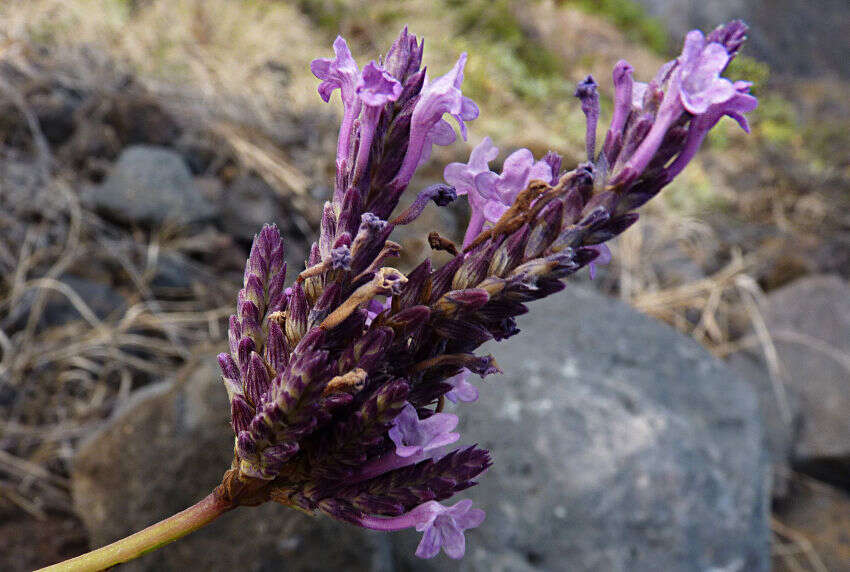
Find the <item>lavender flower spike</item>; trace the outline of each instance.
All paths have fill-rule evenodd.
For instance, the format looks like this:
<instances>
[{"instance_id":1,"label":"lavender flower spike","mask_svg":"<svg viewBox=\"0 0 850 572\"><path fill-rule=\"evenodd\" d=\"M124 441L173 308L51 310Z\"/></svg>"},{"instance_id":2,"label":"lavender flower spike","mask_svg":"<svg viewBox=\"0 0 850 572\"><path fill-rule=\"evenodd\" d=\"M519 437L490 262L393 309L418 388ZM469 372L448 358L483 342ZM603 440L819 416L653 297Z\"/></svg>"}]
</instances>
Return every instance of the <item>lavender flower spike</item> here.
<instances>
[{"instance_id":1,"label":"lavender flower spike","mask_svg":"<svg viewBox=\"0 0 850 572\"><path fill-rule=\"evenodd\" d=\"M599 96L597 88L597 84L590 74L584 81L578 84L574 96L580 99L582 110L586 117L586 146L588 159L592 164L595 160L596 132L600 111Z\"/></svg>"},{"instance_id":2,"label":"lavender flower spike","mask_svg":"<svg viewBox=\"0 0 850 572\"><path fill-rule=\"evenodd\" d=\"M341 123L339 132L336 165L338 174L345 172L350 156L351 137L354 123L360 113L361 104L356 92L359 76L358 68L344 39L339 35L333 43L335 58L319 58L312 61L310 67L313 74L322 81L317 90L324 101L328 102L333 91L339 89L344 108L343 119ZM342 193L341 189L337 189L337 194Z\"/></svg>"},{"instance_id":3,"label":"lavender flower spike","mask_svg":"<svg viewBox=\"0 0 850 572\"><path fill-rule=\"evenodd\" d=\"M423 87L420 98L415 105L411 119L410 140L403 162L392 184L393 188L397 190L405 188L419 165L429 157L432 144L447 145L455 141L454 131L443 118L444 114L449 113L457 120L461 135L465 141L467 132L465 122L476 119L480 110L470 98L463 96L460 88L463 80L463 70L468 56L463 52L451 71Z\"/></svg>"},{"instance_id":4,"label":"lavender flower spike","mask_svg":"<svg viewBox=\"0 0 850 572\"><path fill-rule=\"evenodd\" d=\"M667 132L685 111L697 117L707 112L711 106L724 103L736 96L736 88L729 79L721 78L720 74L727 66L731 58L725 47L718 43L708 43L701 32L694 30L687 34L682 53L673 65L662 101L655 120L649 132L614 182L623 183L634 179L644 171L661 145Z\"/></svg>"},{"instance_id":5,"label":"lavender flower spike","mask_svg":"<svg viewBox=\"0 0 850 572\"><path fill-rule=\"evenodd\" d=\"M358 153L355 165L354 183L362 176L368 162L375 130L382 110L386 104L397 100L401 94L402 90L401 84L374 61L365 66L356 87L356 93L365 107L360 127L360 139Z\"/></svg>"},{"instance_id":6,"label":"lavender flower spike","mask_svg":"<svg viewBox=\"0 0 850 572\"><path fill-rule=\"evenodd\" d=\"M472 501L467 499L461 501L449 508L436 501L425 502L407 513L397 517L385 518L366 516L360 518L359 524L366 528L383 531L396 531L412 527L424 533L415 553L420 558L431 558L437 555L441 547L449 558L460 559L465 553L465 543L464 530L478 527L485 520L485 511L472 508Z\"/></svg>"}]
</instances>

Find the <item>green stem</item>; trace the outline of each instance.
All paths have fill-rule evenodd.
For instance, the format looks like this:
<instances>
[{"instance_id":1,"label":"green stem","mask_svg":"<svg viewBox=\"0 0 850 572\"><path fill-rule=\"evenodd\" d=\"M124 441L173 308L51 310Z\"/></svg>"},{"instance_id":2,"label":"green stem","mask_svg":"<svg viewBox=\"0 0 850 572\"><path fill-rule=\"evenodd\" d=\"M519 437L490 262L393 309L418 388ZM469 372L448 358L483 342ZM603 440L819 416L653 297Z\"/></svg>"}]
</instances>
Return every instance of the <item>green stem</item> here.
<instances>
[{"instance_id":1,"label":"green stem","mask_svg":"<svg viewBox=\"0 0 850 572\"><path fill-rule=\"evenodd\" d=\"M36 572L65 572L72 571L77 572L103 570L117 564L131 560L176 540L210 523L235 506L231 502L218 498L214 492L200 501L183 511L116 542L82 555L42 569Z\"/></svg>"}]
</instances>

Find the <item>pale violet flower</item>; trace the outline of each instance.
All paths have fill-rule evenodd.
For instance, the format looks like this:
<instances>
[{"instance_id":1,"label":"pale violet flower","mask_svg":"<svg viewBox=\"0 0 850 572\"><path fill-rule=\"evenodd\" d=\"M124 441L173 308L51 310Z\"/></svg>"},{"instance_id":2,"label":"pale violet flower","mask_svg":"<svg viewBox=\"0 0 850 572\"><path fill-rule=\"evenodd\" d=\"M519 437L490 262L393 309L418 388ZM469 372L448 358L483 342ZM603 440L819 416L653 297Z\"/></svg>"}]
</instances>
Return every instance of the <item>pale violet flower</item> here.
<instances>
[{"instance_id":1,"label":"pale violet flower","mask_svg":"<svg viewBox=\"0 0 850 572\"><path fill-rule=\"evenodd\" d=\"M393 422L393 426L389 431L389 436L395 445L395 455L407 458L429 453L458 440L460 435L451 431L458 424L458 417L452 414L444 413L436 413L423 420L419 419L415 408L408 403Z\"/></svg>"},{"instance_id":2,"label":"pale violet flower","mask_svg":"<svg viewBox=\"0 0 850 572\"><path fill-rule=\"evenodd\" d=\"M356 100L356 88L359 77L358 66L353 58L345 40L339 35L334 42L333 47L335 54L335 58L318 58L313 60L310 65L310 69L315 76L322 81L317 89L324 102L329 102L332 92L336 89L340 89L341 98L345 106L354 104Z\"/></svg>"},{"instance_id":3,"label":"pale violet flower","mask_svg":"<svg viewBox=\"0 0 850 572\"><path fill-rule=\"evenodd\" d=\"M472 151L468 163L451 163L444 169L444 179L455 188L458 195L467 195L472 212L464 241L464 247L468 245L481 231L486 223L495 223L513 203L520 192L526 188L531 180L539 179L549 183L555 176L551 163L544 160L536 161L529 149L519 149L505 159L501 175L489 170L489 162L498 155L498 149L493 144L489 137L485 137Z\"/></svg>"},{"instance_id":4,"label":"pale violet flower","mask_svg":"<svg viewBox=\"0 0 850 572\"><path fill-rule=\"evenodd\" d=\"M741 87L720 76L728 64L734 52L730 52L732 48L720 43L707 41L702 32L694 30L687 34L681 56L662 67L653 83L664 90L663 98L651 128L616 178L614 183L623 183L633 180L641 174L654 157L671 126L686 112L694 116L692 120L699 127L701 117L707 114L716 115L713 111L733 100L740 101ZM636 82L632 88L634 100L643 90ZM742 109L747 106L735 105Z\"/></svg>"},{"instance_id":5,"label":"pale violet flower","mask_svg":"<svg viewBox=\"0 0 850 572\"><path fill-rule=\"evenodd\" d=\"M339 199L343 192L341 178L347 170L351 157L351 140L354 124L360 113L362 105L360 99L357 95L356 90L360 76L358 68L344 39L339 35L333 43L335 58L319 58L312 61L310 67L314 75L322 81L317 90L324 101L328 102L333 91L339 89L344 108L343 116L339 131L336 163L337 181L335 191L335 199Z\"/></svg>"},{"instance_id":6,"label":"pale violet flower","mask_svg":"<svg viewBox=\"0 0 850 572\"><path fill-rule=\"evenodd\" d=\"M386 517L364 516L358 519L358 524L366 528L382 531L396 531L412 527L424 534L415 552L416 556L427 559L436 556L441 548L449 558L461 559L465 553L465 540L464 531L480 526L486 517L484 510L472 508L472 500L465 499L450 507L445 506L436 501L428 501L397 517Z\"/></svg>"},{"instance_id":7,"label":"pale violet flower","mask_svg":"<svg viewBox=\"0 0 850 572\"><path fill-rule=\"evenodd\" d=\"M452 431L458 423L458 416L447 413L436 413L425 419L419 419L416 409L409 402L395 418L388 434L394 445L393 451L375 459L363 467L361 471L352 478L352 482L360 482L399 468L415 464L424 460L434 458L439 455L444 447L459 440L460 435Z\"/></svg>"},{"instance_id":8,"label":"pale violet flower","mask_svg":"<svg viewBox=\"0 0 850 572\"><path fill-rule=\"evenodd\" d=\"M479 112L478 107L470 98L463 96L460 88L463 80L463 71L467 57L463 52L451 71L435 80L425 84L412 112L409 144L401 167L394 181L396 187L403 188L410 180L417 167L430 153L432 144L446 145L455 141L454 131L442 116L449 114L455 118L458 123L461 135L465 140L467 132L465 122L475 119Z\"/></svg>"},{"instance_id":9,"label":"pale violet flower","mask_svg":"<svg viewBox=\"0 0 850 572\"><path fill-rule=\"evenodd\" d=\"M354 180L357 181L364 172L368 162L376 127L383 109L385 105L398 99L402 91L402 87L399 81L394 78L373 60L365 66L355 88L356 93L365 108L360 126L360 138L355 170Z\"/></svg>"},{"instance_id":10,"label":"pale violet flower","mask_svg":"<svg viewBox=\"0 0 850 572\"><path fill-rule=\"evenodd\" d=\"M464 402L474 402L478 400L479 396L479 391L477 387L468 381L468 379L472 373L469 369L464 368L460 373L444 381L454 388L445 394L446 399L453 403Z\"/></svg>"}]
</instances>

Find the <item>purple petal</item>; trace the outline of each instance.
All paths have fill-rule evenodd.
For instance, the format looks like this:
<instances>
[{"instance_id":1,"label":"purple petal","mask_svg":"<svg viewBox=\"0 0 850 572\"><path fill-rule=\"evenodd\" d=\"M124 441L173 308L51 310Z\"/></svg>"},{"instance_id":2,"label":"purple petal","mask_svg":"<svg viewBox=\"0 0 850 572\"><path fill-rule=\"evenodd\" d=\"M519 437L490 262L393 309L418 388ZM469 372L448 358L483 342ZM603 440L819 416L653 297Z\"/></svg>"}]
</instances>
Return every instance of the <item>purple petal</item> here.
<instances>
[{"instance_id":1,"label":"purple petal","mask_svg":"<svg viewBox=\"0 0 850 572\"><path fill-rule=\"evenodd\" d=\"M428 559L432 558L438 554L442 540L439 531L434 527L432 526L427 528L424 533L422 538L414 554L419 558Z\"/></svg>"},{"instance_id":2,"label":"purple petal","mask_svg":"<svg viewBox=\"0 0 850 572\"><path fill-rule=\"evenodd\" d=\"M365 105L373 107L381 107L390 102L396 101L400 95L402 90L401 84L388 73L373 61L365 66L356 87L356 93Z\"/></svg>"},{"instance_id":3,"label":"purple petal","mask_svg":"<svg viewBox=\"0 0 850 572\"><path fill-rule=\"evenodd\" d=\"M331 93L336 89L340 89L342 99L347 105L351 103L355 96L355 87L358 80L358 69L345 40L339 35L334 42L333 46L336 58L332 59L321 58L311 61L311 70L317 78L323 80L318 89L320 95L325 102L329 101Z\"/></svg>"},{"instance_id":4,"label":"purple petal","mask_svg":"<svg viewBox=\"0 0 850 572\"><path fill-rule=\"evenodd\" d=\"M450 517L441 515L437 517L434 527L438 529L442 538L442 547L447 556L453 559L459 559L463 557L465 553L465 538L463 532L457 528Z\"/></svg>"}]
</instances>

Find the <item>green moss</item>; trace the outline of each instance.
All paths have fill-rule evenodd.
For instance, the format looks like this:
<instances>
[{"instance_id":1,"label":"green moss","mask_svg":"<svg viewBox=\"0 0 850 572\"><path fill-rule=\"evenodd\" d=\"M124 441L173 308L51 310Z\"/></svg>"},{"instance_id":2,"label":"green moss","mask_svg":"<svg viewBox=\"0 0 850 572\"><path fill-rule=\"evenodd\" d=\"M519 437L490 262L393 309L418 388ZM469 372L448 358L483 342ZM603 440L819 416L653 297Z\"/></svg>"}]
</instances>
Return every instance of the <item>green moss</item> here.
<instances>
[{"instance_id":1,"label":"green moss","mask_svg":"<svg viewBox=\"0 0 850 572\"><path fill-rule=\"evenodd\" d=\"M770 76L770 70L769 65L765 63L744 55L738 55L729 66L724 75L726 77L733 81L745 80L753 83L751 90L756 96L765 87Z\"/></svg>"},{"instance_id":2,"label":"green moss","mask_svg":"<svg viewBox=\"0 0 850 572\"><path fill-rule=\"evenodd\" d=\"M753 133L767 143L775 145L791 145L799 136L798 117L792 103L778 94L768 94L760 98L758 109L752 115Z\"/></svg>"},{"instance_id":3,"label":"green moss","mask_svg":"<svg viewBox=\"0 0 850 572\"><path fill-rule=\"evenodd\" d=\"M729 205L726 200L717 192L716 187L707 173L699 162L692 162L683 173L668 186L661 195L662 202L673 212L685 215L693 215L725 208Z\"/></svg>"},{"instance_id":4,"label":"green moss","mask_svg":"<svg viewBox=\"0 0 850 572\"><path fill-rule=\"evenodd\" d=\"M523 75L530 77L546 78L563 72L563 66L559 59L537 41L532 38L523 30L512 11L515 2L508 0L446 0L446 6L457 13L457 36L477 38L482 42L499 48L502 52L509 52L511 59L524 68Z\"/></svg>"},{"instance_id":5,"label":"green moss","mask_svg":"<svg viewBox=\"0 0 850 572\"><path fill-rule=\"evenodd\" d=\"M350 3L343 0L299 0L297 5L300 11L304 14L320 28L328 32L338 32L340 24L351 9Z\"/></svg>"},{"instance_id":6,"label":"green moss","mask_svg":"<svg viewBox=\"0 0 850 572\"><path fill-rule=\"evenodd\" d=\"M561 0L562 4L575 6L589 13L605 17L621 30L630 40L641 42L657 53L664 55L668 55L670 48L670 40L664 24L658 19L648 15L644 8L632 0Z\"/></svg>"}]
</instances>

